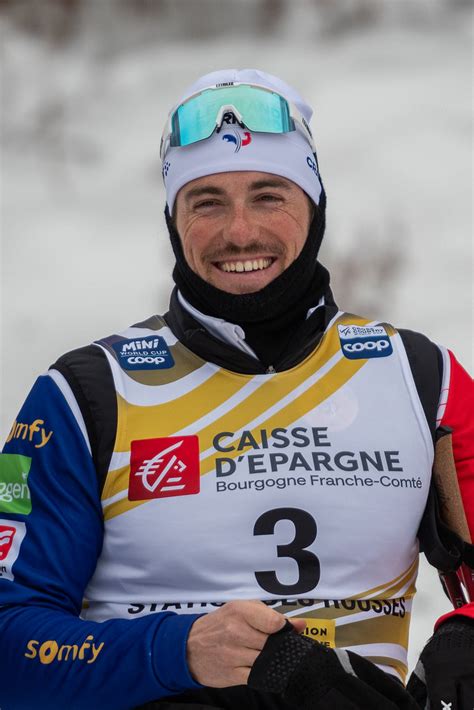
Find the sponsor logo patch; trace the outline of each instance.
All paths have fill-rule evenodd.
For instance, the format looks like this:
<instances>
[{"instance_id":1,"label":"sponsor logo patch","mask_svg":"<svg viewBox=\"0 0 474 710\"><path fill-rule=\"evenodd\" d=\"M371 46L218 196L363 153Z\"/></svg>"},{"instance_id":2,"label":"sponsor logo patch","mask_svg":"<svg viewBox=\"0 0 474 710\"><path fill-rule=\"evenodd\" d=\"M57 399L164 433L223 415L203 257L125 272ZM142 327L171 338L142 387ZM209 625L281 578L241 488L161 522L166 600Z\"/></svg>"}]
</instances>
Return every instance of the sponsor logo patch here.
<instances>
[{"instance_id":1,"label":"sponsor logo patch","mask_svg":"<svg viewBox=\"0 0 474 710\"><path fill-rule=\"evenodd\" d=\"M43 665L48 665L54 662L81 661L87 664L93 664L104 647L105 642L95 645L93 635L88 635L82 644L60 644L55 640L47 640L43 642L33 639L29 640L27 644L27 650L23 656L28 659L36 659Z\"/></svg>"},{"instance_id":2,"label":"sponsor logo patch","mask_svg":"<svg viewBox=\"0 0 474 710\"><path fill-rule=\"evenodd\" d=\"M14 563L18 557L21 545L26 533L26 526L23 522L0 519L0 579L14 580L12 569Z\"/></svg>"},{"instance_id":3,"label":"sponsor logo patch","mask_svg":"<svg viewBox=\"0 0 474 710\"><path fill-rule=\"evenodd\" d=\"M113 345L113 348L117 356L120 366L126 370L143 370L166 369L173 367L175 363L168 346L163 337L159 336L153 336L151 337L123 340Z\"/></svg>"},{"instance_id":4,"label":"sponsor logo patch","mask_svg":"<svg viewBox=\"0 0 474 710\"><path fill-rule=\"evenodd\" d=\"M0 512L4 512L27 515L31 512L32 506L30 492L28 485L28 477L31 465L31 458L17 454L0 454Z\"/></svg>"},{"instance_id":5,"label":"sponsor logo patch","mask_svg":"<svg viewBox=\"0 0 474 710\"><path fill-rule=\"evenodd\" d=\"M7 443L14 439L26 440L33 443L35 448L43 448L49 441L53 434L53 430L48 432L46 427L44 427L45 421L41 419L35 419L31 424L19 422L15 420L10 431L6 441Z\"/></svg>"},{"instance_id":6,"label":"sponsor logo patch","mask_svg":"<svg viewBox=\"0 0 474 710\"><path fill-rule=\"evenodd\" d=\"M239 152L241 148L249 145L252 141L252 137L249 132L245 132L241 135L238 131L234 130L230 130L222 136L222 140L235 146L234 153Z\"/></svg>"},{"instance_id":7,"label":"sponsor logo patch","mask_svg":"<svg viewBox=\"0 0 474 710\"><path fill-rule=\"evenodd\" d=\"M200 489L199 445L198 437L194 436L169 437L132 441L131 446L131 464L128 497L131 501L197 494Z\"/></svg>"},{"instance_id":8,"label":"sponsor logo patch","mask_svg":"<svg viewBox=\"0 0 474 710\"><path fill-rule=\"evenodd\" d=\"M8 526L2 525L4 526L0 526L0 562L6 559L11 549L16 531L15 527Z\"/></svg>"},{"instance_id":9,"label":"sponsor logo patch","mask_svg":"<svg viewBox=\"0 0 474 710\"><path fill-rule=\"evenodd\" d=\"M362 359L386 357L393 353L393 349L390 338L384 326L338 325L338 330L342 351L345 357L349 359Z\"/></svg>"},{"instance_id":10,"label":"sponsor logo patch","mask_svg":"<svg viewBox=\"0 0 474 710\"><path fill-rule=\"evenodd\" d=\"M307 155L306 162L308 166L312 171L316 177L319 177L318 167L317 164L314 159Z\"/></svg>"},{"instance_id":11,"label":"sponsor logo patch","mask_svg":"<svg viewBox=\"0 0 474 710\"><path fill-rule=\"evenodd\" d=\"M320 643L325 646L332 648L335 648L335 636L336 624L334 620L330 619L315 619L305 618L306 623L306 627L303 634L309 638Z\"/></svg>"}]
</instances>

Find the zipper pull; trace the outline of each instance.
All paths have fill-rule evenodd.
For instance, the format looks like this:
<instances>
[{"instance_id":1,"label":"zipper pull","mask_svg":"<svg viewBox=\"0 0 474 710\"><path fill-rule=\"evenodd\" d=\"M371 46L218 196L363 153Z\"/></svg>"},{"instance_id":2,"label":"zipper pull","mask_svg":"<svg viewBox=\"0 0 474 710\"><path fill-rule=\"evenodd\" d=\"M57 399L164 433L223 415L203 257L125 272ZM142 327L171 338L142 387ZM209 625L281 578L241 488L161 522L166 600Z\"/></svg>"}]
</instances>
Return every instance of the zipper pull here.
<instances>
[{"instance_id":1,"label":"zipper pull","mask_svg":"<svg viewBox=\"0 0 474 710\"><path fill-rule=\"evenodd\" d=\"M276 371L273 366L270 365L266 370L266 374L275 374L276 372Z\"/></svg>"}]
</instances>

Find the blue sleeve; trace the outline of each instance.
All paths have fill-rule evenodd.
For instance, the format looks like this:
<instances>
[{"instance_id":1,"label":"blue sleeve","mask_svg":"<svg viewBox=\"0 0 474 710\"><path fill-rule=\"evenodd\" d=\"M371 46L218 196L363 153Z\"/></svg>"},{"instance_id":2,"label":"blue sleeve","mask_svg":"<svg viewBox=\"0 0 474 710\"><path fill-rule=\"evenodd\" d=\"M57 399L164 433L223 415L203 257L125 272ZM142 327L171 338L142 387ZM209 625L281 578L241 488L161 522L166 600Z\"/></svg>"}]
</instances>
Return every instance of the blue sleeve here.
<instances>
[{"instance_id":1,"label":"blue sleeve","mask_svg":"<svg viewBox=\"0 0 474 710\"><path fill-rule=\"evenodd\" d=\"M121 710L198 686L191 677L186 662L186 643L189 630L197 615L179 615L165 612L134 620L117 619L98 623L80 619L83 592L95 568L102 544L103 522L97 479L88 444L63 394L50 376L44 375L37 380L9 434L0 461L0 702L2 710L82 709Z\"/></svg>"}]
</instances>

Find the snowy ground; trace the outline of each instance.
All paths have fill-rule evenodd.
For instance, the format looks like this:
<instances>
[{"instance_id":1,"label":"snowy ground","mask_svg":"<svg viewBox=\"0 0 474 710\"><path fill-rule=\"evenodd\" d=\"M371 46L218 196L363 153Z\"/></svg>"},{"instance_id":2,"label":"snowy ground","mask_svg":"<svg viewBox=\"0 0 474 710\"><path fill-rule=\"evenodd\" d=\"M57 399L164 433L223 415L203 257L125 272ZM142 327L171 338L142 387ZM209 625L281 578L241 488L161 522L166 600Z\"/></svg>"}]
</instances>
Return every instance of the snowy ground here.
<instances>
[{"instance_id":1,"label":"snowy ground","mask_svg":"<svg viewBox=\"0 0 474 710\"><path fill-rule=\"evenodd\" d=\"M2 404L0 433L3 439L34 378L62 353L167 307L172 259L162 217L163 197L158 160L159 139L168 107L194 78L207 71L228 66L256 66L279 75L299 88L317 110L313 124L329 201L328 232L321 259L333 270L336 295L342 293L341 306L356 310L360 303L375 303L372 315L421 331L453 348L465 366L472 367L472 221L471 208L470 55L472 40L466 16L430 28L389 27L331 41L319 39L296 13L287 32L271 40L251 41L240 35L211 43L166 43L126 52L111 62L84 42L55 52L4 27L2 190ZM448 609L433 572L423 567L413 626L411 664L438 615ZM373 249L402 257L402 267L377 280Z\"/></svg>"}]
</instances>

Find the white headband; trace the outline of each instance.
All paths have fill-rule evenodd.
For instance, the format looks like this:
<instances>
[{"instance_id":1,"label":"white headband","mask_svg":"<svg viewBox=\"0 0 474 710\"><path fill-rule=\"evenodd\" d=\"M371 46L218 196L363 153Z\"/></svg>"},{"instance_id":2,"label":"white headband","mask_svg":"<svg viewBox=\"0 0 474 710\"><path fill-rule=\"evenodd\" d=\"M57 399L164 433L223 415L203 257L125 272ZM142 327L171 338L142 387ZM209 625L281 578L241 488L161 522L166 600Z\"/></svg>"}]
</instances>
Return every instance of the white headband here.
<instances>
[{"instance_id":1,"label":"white headband","mask_svg":"<svg viewBox=\"0 0 474 710\"><path fill-rule=\"evenodd\" d=\"M162 169L166 192L168 208L171 214L179 190L187 183L201 177L218 173L240 171L256 171L274 174L289 179L303 189L315 204L319 204L322 189L316 159L307 140L299 129L288 133L276 134L248 131L237 124L229 125L223 124L219 133L215 133L209 138L187 146L169 148L164 159ZM220 83L231 81L258 83L275 91L294 103L309 123L313 111L293 89L276 77L256 70L224 70L207 75L198 80L186 91L181 101L204 88Z\"/></svg>"}]
</instances>

